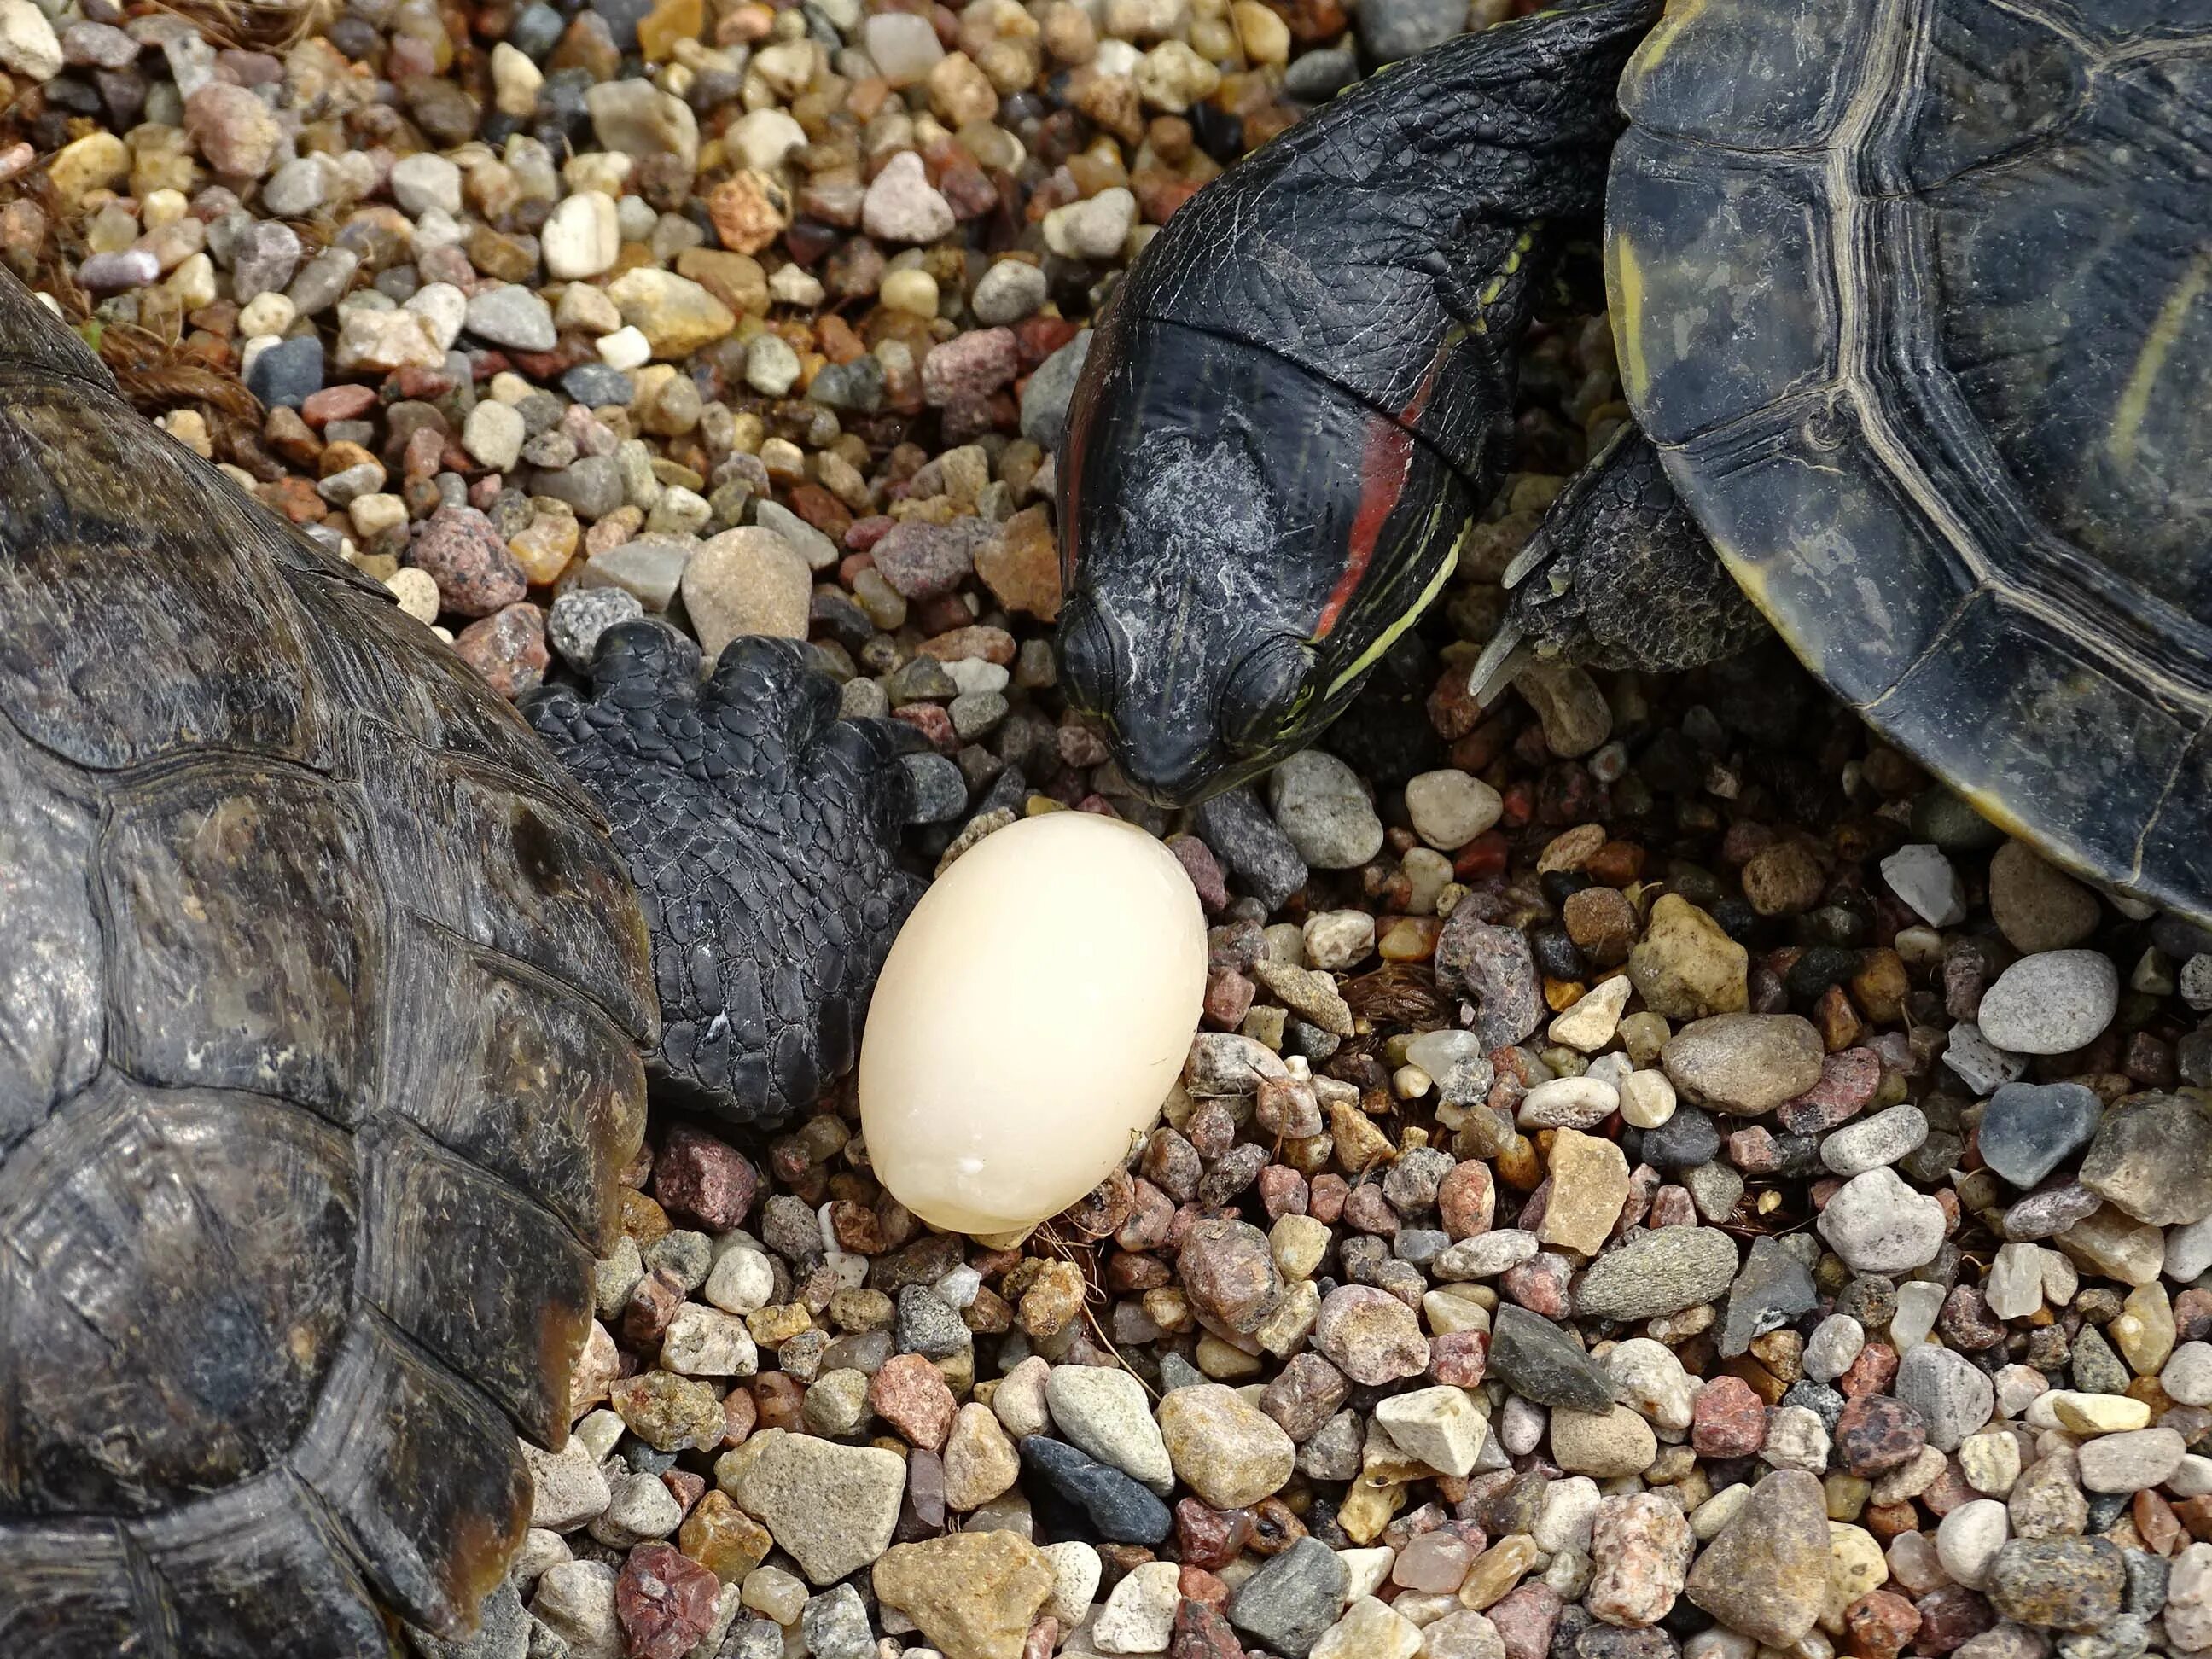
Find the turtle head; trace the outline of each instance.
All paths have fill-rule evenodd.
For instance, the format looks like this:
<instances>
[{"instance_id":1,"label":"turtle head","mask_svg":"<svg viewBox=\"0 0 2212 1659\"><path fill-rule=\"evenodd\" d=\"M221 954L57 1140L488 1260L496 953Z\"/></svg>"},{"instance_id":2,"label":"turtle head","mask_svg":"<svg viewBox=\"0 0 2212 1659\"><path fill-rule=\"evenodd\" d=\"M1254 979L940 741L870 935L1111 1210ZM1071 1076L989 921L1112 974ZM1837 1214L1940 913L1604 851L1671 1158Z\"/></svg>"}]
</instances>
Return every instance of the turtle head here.
<instances>
[{"instance_id":1,"label":"turtle head","mask_svg":"<svg viewBox=\"0 0 2212 1659\"><path fill-rule=\"evenodd\" d=\"M1309 739L1321 725L1320 658L1300 611L1267 578L1279 560L1308 556L1295 530L1280 523L1255 455L1231 441L1197 445L1182 434L1151 434L1131 455L1142 480L1086 547L1064 606L1058 638L1061 683L1073 706L1102 722L1121 769L1136 792L1161 805L1185 805L1258 772Z\"/></svg>"},{"instance_id":2,"label":"turtle head","mask_svg":"<svg viewBox=\"0 0 2212 1659\"><path fill-rule=\"evenodd\" d=\"M1375 661L1441 587L1454 537L1465 517L1464 487L1402 428L1278 356L1249 344L1146 319L1127 331L1102 326L1076 394L1060 465L1064 601L1057 640L1062 686L1073 707L1102 722L1120 768L1135 793L1163 806L1186 805L1257 775L1313 739L1346 706Z\"/></svg>"}]
</instances>

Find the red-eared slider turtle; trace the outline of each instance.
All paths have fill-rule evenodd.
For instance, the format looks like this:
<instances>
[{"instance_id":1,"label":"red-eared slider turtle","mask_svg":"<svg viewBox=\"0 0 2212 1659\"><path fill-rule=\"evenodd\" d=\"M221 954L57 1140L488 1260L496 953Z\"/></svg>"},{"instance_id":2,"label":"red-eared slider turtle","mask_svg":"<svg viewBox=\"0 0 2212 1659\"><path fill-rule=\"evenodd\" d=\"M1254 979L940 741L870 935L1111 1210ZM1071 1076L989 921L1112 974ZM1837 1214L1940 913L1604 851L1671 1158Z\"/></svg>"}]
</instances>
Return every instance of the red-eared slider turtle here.
<instances>
[{"instance_id":1,"label":"red-eared slider turtle","mask_svg":"<svg viewBox=\"0 0 2212 1659\"><path fill-rule=\"evenodd\" d=\"M775 1111L850 1061L854 1013L911 883L890 862L904 780L889 732L832 720L836 695L790 641L733 647L706 683L665 631L636 624L602 648L594 695L557 694L536 713L607 808L616 835L532 729L384 593L131 412L95 356L11 278L0 276L0 1652L11 1659L386 1659L400 1621L459 1634L503 1577L528 1520L532 1489L516 1435L557 1448L571 1421L571 1372L591 1327L591 1266L616 1235L616 1175L640 1147L651 1063L696 1102L740 1116Z\"/></svg>"},{"instance_id":2,"label":"red-eared slider turtle","mask_svg":"<svg viewBox=\"0 0 2212 1659\"><path fill-rule=\"evenodd\" d=\"M1499 483L1530 268L1552 223L1604 204L1610 311L1636 422L1563 494L1509 577L1521 585L1482 679L1530 647L1608 666L1682 667L1742 647L1765 618L1831 688L1998 823L2099 882L2202 920L2212 915L2212 16L2159 0L1606 0L1464 37L1375 77L1231 171L1174 216L1109 305L1078 392L1061 467L1068 599L1060 644L1071 695L1105 720L1132 782L1164 803L1187 800L1252 774L1312 737L1449 578L1462 530ZM1632 127L1607 159L1615 87Z\"/></svg>"}]
</instances>

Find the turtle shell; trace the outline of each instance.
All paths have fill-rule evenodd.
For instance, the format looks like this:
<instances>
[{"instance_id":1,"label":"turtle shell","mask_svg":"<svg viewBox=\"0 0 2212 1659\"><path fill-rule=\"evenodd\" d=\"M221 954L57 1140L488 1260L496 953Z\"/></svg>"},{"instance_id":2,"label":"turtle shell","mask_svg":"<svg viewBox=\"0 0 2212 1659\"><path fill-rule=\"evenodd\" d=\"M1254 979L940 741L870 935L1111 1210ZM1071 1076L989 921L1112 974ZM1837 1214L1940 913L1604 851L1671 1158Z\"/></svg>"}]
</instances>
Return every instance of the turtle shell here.
<instances>
[{"instance_id":1,"label":"turtle shell","mask_svg":"<svg viewBox=\"0 0 2212 1659\"><path fill-rule=\"evenodd\" d=\"M1677 488L1747 592L1807 664L1878 728L2002 825L2085 875L2203 921L2212 913L2212 24L2203 8L2142 0L1686 0L1648 38L1621 82L1632 130L1614 152L1607 212L1608 282L1626 393Z\"/></svg>"},{"instance_id":2,"label":"turtle shell","mask_svg":"<svg viewBox=\"0 0 2212 1659\"><path fill-rule=\"evenodd\" d=\"M396 1652L397 1618L441 1634L465 1632L521 1540L532 1492L517 1431L551 1448L566 1438L574 1368L592 1328L591 1262L616 1230L616 1174L640 1145L653 1003L646 932L635 896L596 818L520 720L389 598L131 410L95 360L15 282L0 280L0 1654L380 1659Z\"/></svg>"}]
</instances>

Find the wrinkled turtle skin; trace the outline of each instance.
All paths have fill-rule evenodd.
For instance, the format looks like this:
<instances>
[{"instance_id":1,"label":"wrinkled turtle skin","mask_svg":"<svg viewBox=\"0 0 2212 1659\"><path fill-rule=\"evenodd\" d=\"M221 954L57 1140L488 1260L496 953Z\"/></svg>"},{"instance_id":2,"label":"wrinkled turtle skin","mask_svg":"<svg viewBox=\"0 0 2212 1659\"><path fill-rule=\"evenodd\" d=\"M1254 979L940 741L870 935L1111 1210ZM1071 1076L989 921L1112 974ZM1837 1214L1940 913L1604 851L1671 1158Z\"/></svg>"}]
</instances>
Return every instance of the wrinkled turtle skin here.
<instances>
[{"instance_id":1,"label":"wrinkled turtle skin","mask_svg":"<svg viewBox=\"0 0 2212 1659\"><path fill-rule=\"evenodd\" d=\"M891 733L829 723L836 692L790 642L749 642L706 681L653 637L617 640L588 700L562 692L538 711L594 801L526 723L378 586L362 578L131 410L95 357L13 279L0 272L0 1654L9 1659L392 1659L403 1627L464 1637L522 1540L532 1494L519 1437L557 1449L592 1313L592 1266L617 1237L617 1176L641 1145L647 1056L687 1102L746 1119L803 1104L849 1059L858 1008L914 884L890 862L906 787ZM732 1038L662 1045L656 991L675 975L672 1035L726 1009Z\"/></svg>"},{"instance_id":2,"label":"wrinkled turtle skin","mask_svg":"<svg viewBox=\"0 0 2212 1659\"><path fill-rule=\"evenodd\" d=\"M1516 647L1614 668L1683 668L1740 650L1769 624L1836 694L2002 827L2105 887L2212 925L2212 12L2156 0L1598 0L1462 37L1371 79L1231 169L1172 217L1115 294L1078 386L1062 454L1063 678L1140 793L1173 805L1230 786L1318 734L1446 579L1455 526L1487 505L1505 463L1510 357L1484 353L1525 320L1525 264L1602 195L1609 306L1634 420L1563 493L1515 568L1508 623L1475 674L1478 696L1509 678Z\"/></svg>"},{"instance_id":3,"label":"wrinkled turtle skin","mask_svg":"<svg viewBox=\"0 0 2212 1659\"><path fill-rule=\"evenodd\" d=\"M1808 668L1993 821L2094 879L2203 921L2212 918L2212 10L2168 1L1706 0L1662 21L1628 66L1620 95L1633 127L1614 154L1607 208L1608 290L1626 392L1672 483L1732 574Z\"/></svg>"}]
</instances>

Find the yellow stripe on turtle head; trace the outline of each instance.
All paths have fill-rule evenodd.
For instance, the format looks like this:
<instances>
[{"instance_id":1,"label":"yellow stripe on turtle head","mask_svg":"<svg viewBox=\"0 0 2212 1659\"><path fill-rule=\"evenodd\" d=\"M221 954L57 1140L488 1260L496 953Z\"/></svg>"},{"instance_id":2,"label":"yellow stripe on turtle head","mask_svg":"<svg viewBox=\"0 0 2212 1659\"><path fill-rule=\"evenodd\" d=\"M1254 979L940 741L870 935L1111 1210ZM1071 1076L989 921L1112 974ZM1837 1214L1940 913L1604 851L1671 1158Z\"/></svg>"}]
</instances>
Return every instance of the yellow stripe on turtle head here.
<instances>
[{"instance_id":1,"label":"yellow stripe on turtle head","mask_svg":"<svg viewBox=\"0 0 2212 1659\"><path fill-rule=\"evenodd\" d=\"M1328 688L1328 696L1333 698L1342 688L1370 668L1431 606L1456 568L1465 540L1472 530L1474 518L1468 519L1435 573L1407 612L1393 622L1358 658L1335 678Z\"/></svg>"}]
</instances>

